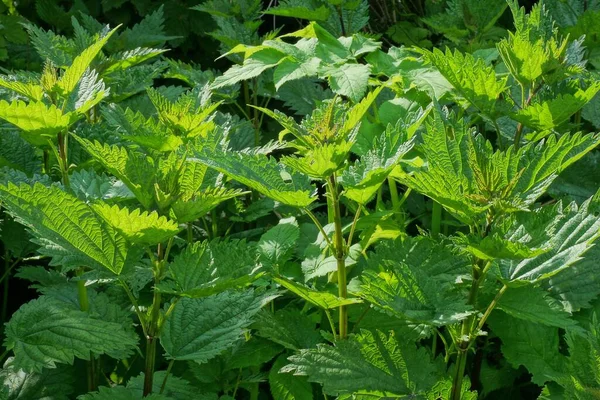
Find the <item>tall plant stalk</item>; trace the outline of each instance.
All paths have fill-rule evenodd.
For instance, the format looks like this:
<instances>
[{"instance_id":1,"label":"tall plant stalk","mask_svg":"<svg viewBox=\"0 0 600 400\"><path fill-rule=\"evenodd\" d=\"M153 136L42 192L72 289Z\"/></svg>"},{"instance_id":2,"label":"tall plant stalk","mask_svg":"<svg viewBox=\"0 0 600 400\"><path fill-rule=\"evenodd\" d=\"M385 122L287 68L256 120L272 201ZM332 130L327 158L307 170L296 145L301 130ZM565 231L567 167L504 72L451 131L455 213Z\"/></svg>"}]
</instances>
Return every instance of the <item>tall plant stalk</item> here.
<instances>
[{"instance_id":1,"label":"tall plant stalk","mask_svg":"<svg viewBox=\"0 0 600 400\"><path fill-rule=\"evenodd\" d=\"M347 299L347 283L345 259L346 254L343 235L341 214L339 200L339 194L335 174L328 179L328 196L331 200L331 206L333 213L334 233L333 250L337 265L338 287L338 294L340 298ZM348 331L348 321L347 308L344 304L339 307L339 339L346 339Z\"/></svg>"}]
</instances>

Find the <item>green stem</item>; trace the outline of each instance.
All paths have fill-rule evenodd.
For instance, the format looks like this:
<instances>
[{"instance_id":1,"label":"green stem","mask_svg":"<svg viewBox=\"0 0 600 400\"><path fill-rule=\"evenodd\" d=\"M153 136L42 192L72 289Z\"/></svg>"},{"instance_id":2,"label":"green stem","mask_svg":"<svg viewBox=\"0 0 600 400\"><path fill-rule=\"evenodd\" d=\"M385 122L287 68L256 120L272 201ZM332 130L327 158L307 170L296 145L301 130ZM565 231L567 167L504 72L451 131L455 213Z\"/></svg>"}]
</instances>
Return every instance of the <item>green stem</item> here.
<instances>
[{"instance_id":1,"label":"green stem","mask_svg":"<svg viewBox=\"0 0 600 400\"><path fill-rule=\"evenodd\" d=\"M193 241L193 226L191 222L187 224L187 240L188 244L191 244Z\"/></svg>"},{"instance_id":2,"label":"green stem","mask_svg":"<svg viewBox=\"0 0 600 400\"><path fill-rule=\"evenodd\" d=\"M508 288L505 284L503 286L489 305L484 314L479 322L476 330L477 332L481 330L491 313L494 309L502 296Z\"/></svg>"},{"instance_id":3,"label":"green stem","mask_svg":"<svg viewBox=\"0 0 600 400\"><path fill-rule=\"evenodd\" d=\"M329 247L333 249L333 245L323 227L316 217L308 208L304 208L305 213L310 217L313 222L317 227L323 236Z\"/></svg>"},{"instance_id":4,"label":"green stem","mask_svg":"<svg viewBox=\"0 0 600 400\"><path fill-rule=\"evenodd\" d=\"M433 201L432 216L432 236L434 237L438 237L441 231L442 208L440 203Z\"/></svg>"},{"instance_id":5,"label":"green stem","mask_svg":"<svg viewBox=\"0 0 600 400\"><path fill-rule=\"evenodd\" d=\"M146 354L145 359L143 396L145 397L151 394L153 390L153 385L154 371L156 360L156 347L160 331L161 301L161 294L158 290L154 290L152 303L150 320L148 326L146 340ZM157 256L154 267L154 278L155 286L159 283L163 275L164 261L168 255L169 250L172 242L170 241L165 252L163 252L163 245L158 243L157 250Z\"/></svg>"},{"instance_id":6,"label":"green stem","mask_svg":"<svg viewBox=\"0 0 600 400\"><path fill-rule=\"evenodd\" d=\"M398 207L399 199L397 187L396 183L393 178L389 177L387 179L390 192L391 200L393 209L395 209Z\"/></svg>"},{"instance_id":7,"label":"green stem","mask_svg":"<svg viewBox=\"0 0 600 400\"><path fill-rule=\"evenodd\" d=\"M338 296L343 299L347 298L347 281L345 259L345 246L343 238L343 233L342 220L340 208L338 190L336 180L333 174L329 180L329 196L332 199L334 215L334 226L335 230L334 239L334 253L337 265L338 285ZM347 338L348 322L347 308L344 304L339 307L339 336L342 340Z\"/></svg>"},{"instance_id":8,"label":"green stem","mask_svg":"<svg viewBox=\"0 0 600 400\"><path fill-rule=\"evenodd\" d=\"M70 186L68 172L68 157L67 150L68 132L59 132L57 137L58 143L58 153L60 158L59 161L62 177L63 184L65 188L69 188Z\"/></svg>"},{"instance_id":9,"label":"green stem","mask_svg":"<svg viewBox=\"0 0 600 400\"><path fill-rule=\"evenodd\" d=\"M175 360L176 359L172 359L169 363L167 368L165 376L161 386L160 392L158 393L163 394L164 390L165 390L169 375L174 364Z\"/></svg>"},{"instance_id":10,"label":"green stem","mask_svg":"<svg viewBox=\"0 0 600 400\"><path fill-rule=\"evenodd\" d=\"M334 339L337 339L336 328L329 310L325 309L324 311L329 322Z\"/></svg>"}]
</instances>

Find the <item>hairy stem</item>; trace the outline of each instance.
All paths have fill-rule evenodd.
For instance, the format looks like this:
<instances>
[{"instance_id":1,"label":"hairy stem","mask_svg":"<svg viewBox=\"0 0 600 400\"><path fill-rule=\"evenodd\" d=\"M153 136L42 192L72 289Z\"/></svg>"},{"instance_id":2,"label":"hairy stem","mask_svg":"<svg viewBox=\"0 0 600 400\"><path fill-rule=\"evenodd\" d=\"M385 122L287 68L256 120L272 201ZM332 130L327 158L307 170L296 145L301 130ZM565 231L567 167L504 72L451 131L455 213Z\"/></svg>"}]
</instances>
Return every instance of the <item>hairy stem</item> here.
<instances>
[{"instance_id":1,"label":"hairy stem","mask_svg":"<svg viewBox=\"0 0 600 400\"><path fill-rule=\"evenodd\" d=\"M396 183L393 178L389 177L387 179L390 192L391 200L393 209L395 209L398 207L399 199L397 187Z\"/></svg>"},{"instance_id":2,"label":"hairy stem","mask_svg":"<svg viewBox=\"0 0 600 400\"><path fill-rule=\"evenodd\" d=\"M342 220L339 201L339 195L336 180L333 174L329 180L329 196L332 200L333 209L334 215L333 215L335 231L334 240L334 253L337 264L338 286L338 294L340 298L347 298L347 290L345 256L345 247L343 237L343 233ZM339 307L339 335L340 339L347 339L348 322L347 307L343 305Z\"/></svg>"}]
</instances>

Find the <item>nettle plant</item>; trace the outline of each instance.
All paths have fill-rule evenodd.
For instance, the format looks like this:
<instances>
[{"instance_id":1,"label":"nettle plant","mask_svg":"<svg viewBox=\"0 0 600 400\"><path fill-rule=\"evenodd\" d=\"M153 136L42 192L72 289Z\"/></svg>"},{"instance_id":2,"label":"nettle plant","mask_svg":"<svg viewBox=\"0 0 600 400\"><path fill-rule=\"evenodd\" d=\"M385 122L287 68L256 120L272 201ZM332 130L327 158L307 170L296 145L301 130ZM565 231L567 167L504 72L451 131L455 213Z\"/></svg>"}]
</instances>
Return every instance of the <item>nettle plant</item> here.
<instances>
[{"instance_id":1,"label":"nettle plant","mask_svg":"<svg viewBox=\"0 0 600 400\"><path fill-rule=\"evenodd\" d=\"M581 110L600 89L586 65L583 40L561 37L541 4L528 13L509 2L517 30L484 53L397 48L382 51L380 42L342 28L360 2L339 2L340 8L318 8L308 19L333 18L328 30L314 21L298 32L268 39L259 45L235 44L229 54L244 58L218 78L171 60L163 77L179 79L192 88L159 87L108 98L106 59L115 30L87 28L94 40L66 65L48 64L41 76L17 74L0 82L16 99L0 102L0 117L25 141L31 154L42 154L40 165L16 172L7 157L0 184L0 198L5 211L3 230L25 226L38 256L26 258L16 277L31 281L40 296L20 307L5 325L1 398L156 399L260 398L270 395L275 399L380 398L468 399L518 396L519 385L534 398L595 399L600 388L597 370L600 327L596 313L600 284L595 241L600 235L600 194L586 186L572 202L557 179L564 170L593 152L600 142L600 134L583 133ZM248 120L224 113L223 91L249 79L261 104L245 95L238 111ZM291 105L277 93L299 83L313 85L303 93L319 93L318 100L299 98L290 108L303 117L293 117L267 103ZM262 129L274 125L278 140L264 143ZM332 33L337 12L342 36ZM289 14L292 1L274 11ZM7 250L15 247L2 232Z\"/></svg>"}]
</instances>

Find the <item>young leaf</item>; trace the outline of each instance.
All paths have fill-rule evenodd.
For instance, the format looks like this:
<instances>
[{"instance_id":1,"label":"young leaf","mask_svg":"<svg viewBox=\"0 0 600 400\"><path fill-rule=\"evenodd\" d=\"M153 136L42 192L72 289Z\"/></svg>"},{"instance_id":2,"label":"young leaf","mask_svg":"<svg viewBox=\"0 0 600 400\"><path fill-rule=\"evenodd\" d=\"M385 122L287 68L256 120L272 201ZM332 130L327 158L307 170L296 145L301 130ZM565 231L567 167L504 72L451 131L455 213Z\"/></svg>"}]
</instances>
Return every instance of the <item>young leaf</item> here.
<instances>
[{"instance_id":1,"label":"young leaf","mask_svg":"<svg viewBox=\"0 0 600 400\"><path fill-rule=\"evenodd\" d=\"M6 328L5 346L15 352L14 367L29 372L41 372L43 368L55 368L56 363L65 363L72 364L75 357L82 359L89 359L91 352L95 354L109 354L116 353L121 355L131 353L137 342L137 338L129 333L119 324L91 317L89 313L83 312L63 302L48 296L43 296L22 306L12 317Z\"/></svg>"},{"instance_id":2,"label":"young leaf","mask_svg":"<svg viewBox=\"0 0 600 400\"><path fill-rule=\"evenodd\" d=\"M494 118L496 114L496 106L498 98L506 90L507 77L497 79L495 69L491 66L486 66L484 60L480 58L476 58L470 54L463 54L456 49L453 54L448 48L445 53L438 49L431 51L424 51L426 59L434 65L441 73L457 90L463 97L483 114L490 118Z\"/></svg>"},{"instance_id":3,"label":"young leaf","mask_svg":"<svg viewBox=\"0 0 600 400\"><path fill-rule=\"evenodd\" d=\"M363 97L367 90L367 86L370 75L371 68L369 65L345 63L340 66L333 66L321 69L321 74L327 77L330 87L333 92L347 97L355 103L359 102Z\"/></svg>"},{"instance_id":4,"label":"young leaf","mask_svg":"<svg viewBox=\"0 0 600 400\"><path fill-rule=\"evenodd\" d=\"M41 101L43 97L43 88L38 84L7 80L0 78L0 86L6 88L26 97L30 100L37 102Z\"/></svg>"},{"instance_id":5,"label":"young leaf","mask_svg":"<svg viewBox=\"0 0 600 400\"><path fill-rule=\"evenodd\" d=\"M63 96L70 94L77 85L83 75L102 48L119 27L119 26L110 31L85 50L73 60L72 64L66 69L64 73L58 81L57 85L60 92Z\"/></svg>"},{"instance_id":6,"label":"young leaf","mask_svg":"<svg viewBox=\"0 0 600 400\"><path fill-rule=\"evenodd\" d=\"M332 309L337 308L343 305L349 305L363 302L359 298L341 298L331 293L318 291L303 285L301 285L281 277L274 277L273 280L279 284L313 305L323 309Z\"/></svg>"},{"instance_id":7,"label":"young leaf","mask_svg":"<svg viewBox=\"0 0 600 400\"><path fill-rule=\"evenodd\" d=\"M78 117L75 113L64 113L54 105L47 106L41 102L35 102L25 103L21 101L14 101L9 103L4 100L0 100L0 118L18 127L23 138L35 146L42 146L46 145L48 139L54 139L59 132L63 131L76 121Z\"/></svg>"},{"instance_id":8,"label":"young leaf","mask_svg":"<svg viewBox=\"0 0 600 400\"><path fill-rule=\"evenodd\" d=\"M423 395L433 387L440 378L438 365L430 362L430 357L424 348L417 349L413 343L399 342L393 332L387 335L379 331L372 332L363 330L360 334L345 340L338 341L334 346L319 344L317 348L301 350L298 354L288 358L292 363L283 368L280 372L308 376L308 381L322 383L324 392L334 395L355 395L392 397L413 396Z\"/></svg>"},{"instance_id":9,"label":"young leaf","mask_svg":"<svg viewBox=\"0 0 600 400\"><path fill-rule=\"evenodd\" d=\"M138 209L131 211L125 208L120 208L116 205L111 206L105 203L97 203L92 206L94 211L132 243L146 245L153 245L164 242L178 233L180 229L176 223L162 216L155 212L142 212Z\"/></svg>"},{"instance_id":10,"label":"young leaf","mask_svg":"<svg viewBox=\"0 0 600 400\"><path fill-rule=\"evenodd\" d=\"M150 209L155 201L153 196L155 175L155 168L154 161L141 153L126 149L118 146L103 144L73 135L73 136L90 155L127 186L145 208Z\"/></svg>"},{"instance_id":11,"label":"young leaf","mask_svg":"<svg viewBox=\"0 0 600 400\"><path fill-rule=\"evenodd\" d=\"M209 150L205 148L202 153L197 154L198 160L206 165L219 171L257 191L271 198L284 204L299 207L306 207L316 200L312 195L314 189L311 185L308 178L300 174L286 171L281 164L277 163L273 158L258 154L254 155L217 150Z\"/></svg>"},{"instance_id":12,"label":"young leaf","mask_svg":"<svg viewBox=\"0 0 600 400\"><path fill-rule=\"evenodd\" d=\"M33 232L39 240L51 243L60 248L83 265L96 268L106 268L116 274L120 273L124 266L127 259L128 247L124 237L97 215L90 206L54 186L49 188L39 184L31 186L24 184L17 186L9 183L8 186L0 186L0 196L3 201L3 205L13 215Z\"/></svg>"},{"instance_id":13,"label":"young leaf","mask_svg":"<svg viewBox=\"0 0 600 400\"><path fill-rule=\"evenodd\" d=\"M212 296L199 299L184 298L180 300L169 317L164 324L161 336L161 343L166 352L168 357L177 360L193 360L199 363L203 363L220 354L232 346L241 336L243 332L251 323L255 314L273 297L258 294L251 290L241 292L227 291Z\"/></svg>"}]
</instances>

